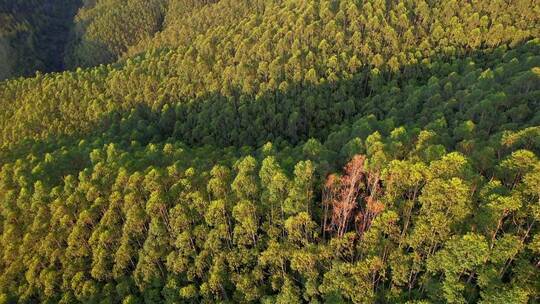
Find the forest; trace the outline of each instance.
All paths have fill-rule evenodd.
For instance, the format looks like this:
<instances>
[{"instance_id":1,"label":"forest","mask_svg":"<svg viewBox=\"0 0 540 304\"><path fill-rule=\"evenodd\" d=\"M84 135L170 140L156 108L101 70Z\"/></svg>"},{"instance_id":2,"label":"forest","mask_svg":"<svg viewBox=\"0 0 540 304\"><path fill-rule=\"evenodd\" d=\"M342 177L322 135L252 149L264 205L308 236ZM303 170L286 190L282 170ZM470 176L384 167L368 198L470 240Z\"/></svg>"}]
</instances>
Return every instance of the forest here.
<instances>
[{"instance_id":1,"label":"forest","mask_svg":"<svg viewBox=\"0 0 540 304\"><path fill-rule=\"evenodd\" d=\"M61 303L131 304L164 303L405 303L409 304L474 303L532 304L540 302L540 2L533 0L449 1L401 0L0 0L0 304Z\"/></svg>"}]
</instances>

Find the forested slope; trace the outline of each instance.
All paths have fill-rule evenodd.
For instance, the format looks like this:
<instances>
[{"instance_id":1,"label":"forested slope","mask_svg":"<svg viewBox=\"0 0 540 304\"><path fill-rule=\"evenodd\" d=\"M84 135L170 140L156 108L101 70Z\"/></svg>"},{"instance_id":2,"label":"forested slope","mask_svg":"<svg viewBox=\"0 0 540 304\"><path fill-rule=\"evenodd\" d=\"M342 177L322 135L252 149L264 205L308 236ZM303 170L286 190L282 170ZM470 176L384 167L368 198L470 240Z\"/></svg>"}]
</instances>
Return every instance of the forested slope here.
<instances>
[{"instance_id":1,"label":"forested slope","mask_svg":"<svg viewBox=\"0 0 540 304\"><path fill-rule=\"evenodd\" d=\"M131 46L149 39L162 27L167 1L163 0L100 0L87 2L79 11L75 19L75 24L68 51L65 59L68 66L72 67L87 67L116 61Z\"/></svg>"},{"instance_id":2,"label":"forested slope","mask_svg":"<svg viewBox=\"0 0 540 304\"><path fill-rule=\"evenodd\" d=\"M0 303L249 303L534 303L540 300L540 160L540 6L534 1L365 1L102 1L85 3L77 15L70 56L74 66L108 65L0 82Z\"/></svg>"},{"instance_id":3,"label":"forested slope","mask_svg":"<svg viewBox=\"0 0 540 304\"><path fill-rule=\"evenodd\" d=\"M72 26L74 16L80 4L81 0L0 0L0 80L12 77L34 75L35 71L47 72L64 70L63 56Z\"/></svg>"}]
</instances>

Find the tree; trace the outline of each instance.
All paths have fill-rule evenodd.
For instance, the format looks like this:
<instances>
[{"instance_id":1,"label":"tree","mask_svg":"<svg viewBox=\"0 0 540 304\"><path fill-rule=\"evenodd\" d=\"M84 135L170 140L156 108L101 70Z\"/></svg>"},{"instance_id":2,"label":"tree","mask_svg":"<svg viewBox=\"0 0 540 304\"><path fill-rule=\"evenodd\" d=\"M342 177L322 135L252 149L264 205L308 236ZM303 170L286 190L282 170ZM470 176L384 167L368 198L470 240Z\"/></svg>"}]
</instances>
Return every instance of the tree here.
<instances>
[{"instance_id":1,"label":"tree","mask_svg":"<svg viewBox=\"0 0 540 304\"><path fill-rule=\"evenodd\" d=\"M256 180L255 170L257 165L256 161L253 157L249 156L240 161L237 164L237 168L238 172L236 176L231 185L233 190L239 199L243 199L247 200L256 198L259 192L257 178Z\"/></svg>"},{"instance_id":2,"label":"tree","mask_svg":"<svg viewBox=\"0 0 540 304\"><path fill-rule=\"evenodd\" d=\"M313 192L312 188L313 186L315 169L313 163L309 161L301 161L295 165L294 174L295 176L290 189L289 194L284 203L284 212L288 215L293 215L302 212L310 213L311 208L310 204L313 197Z\"/></svg>"}]
</instances>

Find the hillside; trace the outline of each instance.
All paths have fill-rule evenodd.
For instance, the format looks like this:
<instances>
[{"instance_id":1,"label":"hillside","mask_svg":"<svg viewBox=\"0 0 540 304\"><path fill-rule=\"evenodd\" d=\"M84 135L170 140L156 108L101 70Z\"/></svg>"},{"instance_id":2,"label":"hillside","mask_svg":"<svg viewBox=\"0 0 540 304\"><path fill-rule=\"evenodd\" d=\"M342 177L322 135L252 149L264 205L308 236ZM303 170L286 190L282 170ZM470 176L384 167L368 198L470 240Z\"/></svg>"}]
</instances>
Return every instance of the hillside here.
<instances>
[{"instance_id":1,"label":"hillside","mask_svg":"<svg viewBox=\"0 0 540 304\"><path fill-rule=\"evenodd\" d=\"M0 0L0 80L13 77L34 75L35 71L47 72L60 71L66 68L62 57L65 52L73 22L73 18L80 4L80 0Z\"/></svg>"},{"instance_id":2,"label":"hillside","mask_svg":"<svg viewBox=\"0 0 540 304\"><path fill-rule=\"evenodd\" d=\"M69 9L49 0L51 10L72 12L62 16L62 35L24 16L24 34L1 34L0 64L0 96L0 304L9 303L534 303L540 301L540 5L535 1L411 1L151 0L95 0L75 4ZM12 41L25 37L55 37L45 51ZM15 64L13 48L29 68Z\"/></svg>"}]
</instances>

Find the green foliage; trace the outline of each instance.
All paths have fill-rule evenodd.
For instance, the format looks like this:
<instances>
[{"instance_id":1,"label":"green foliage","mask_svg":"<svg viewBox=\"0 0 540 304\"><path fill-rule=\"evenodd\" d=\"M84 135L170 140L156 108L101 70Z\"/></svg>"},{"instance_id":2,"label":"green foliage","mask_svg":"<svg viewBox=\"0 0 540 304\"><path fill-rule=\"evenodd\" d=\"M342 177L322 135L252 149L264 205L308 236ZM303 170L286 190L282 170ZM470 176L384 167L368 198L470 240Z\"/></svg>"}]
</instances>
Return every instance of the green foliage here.
<instances>
[{"instance_id":1,"label":"green foliage","mask_svg":"<svg viewBox=\"0 0 540 304\"><path fill-rule=\"evenodd\" d=\"M133 0L99 0L97 1L90 1L80 9L75 19L74 31L69 52L66 58L67 65L73 67L85 67L114 62L130 47L142 41L146 41L161 29L166 1L162 0L141 1Z\"/></svg>"},{"instance_id":2,"label":"green foliage","mask_svg":"<svg viewBox=\"0 0 540 304\"><path fill-rule=\"evenodd\" d=\"M0 303L306 303L534 303L540 300L539 248L540 192L540 96L538 4L533 1L366 1L100 0L85 2L77 14L67 57L74 67L95 67L0 82ZM12 48L21 49L1 32L0 59L12 56ZM342 219L339 234L330 225L335 218ZM24 32L29 21L12 28Z\"/></svg>"},{"instance_id":3,"label":"green foliage","mask_svg":"<svg viewBox=\"0 0 540 304\"><path fill-rule=\"evenodd\" d=\"M24 76L32 76L37 71L47 72L64 70L63 55L69 39L69 33L73 24L73 17L81 3L81 0L1 0L0 5L0 80L13 77Z\"/></svg>"}]
</instances>

